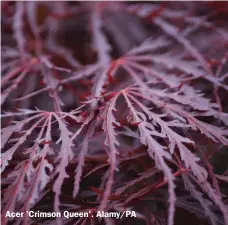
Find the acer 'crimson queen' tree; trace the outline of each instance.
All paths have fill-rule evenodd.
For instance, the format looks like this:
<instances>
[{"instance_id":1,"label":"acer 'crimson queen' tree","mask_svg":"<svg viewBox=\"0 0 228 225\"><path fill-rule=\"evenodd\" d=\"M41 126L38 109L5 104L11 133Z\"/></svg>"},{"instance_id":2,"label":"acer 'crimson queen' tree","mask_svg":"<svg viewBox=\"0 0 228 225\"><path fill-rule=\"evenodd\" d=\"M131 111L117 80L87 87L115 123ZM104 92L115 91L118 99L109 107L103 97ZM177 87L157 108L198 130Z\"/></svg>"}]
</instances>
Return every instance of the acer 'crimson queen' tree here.
<instances>
[{"instance_id":1,"label":"acer 'crimson queen' tree","mask_svg":"<svg viewBox=\"0 0 228 225\"><path fill-rule=\"evenodd\" d=\"M146 3L128 2L55 2L24 1L10 2L4 1L2 5L2 74L1 78L2 128L1 132L2 154L1 162L2 178L2 224L166 224L170 225L182 224L182 213L195 214L190 224L208 224L217 225L228 224L227 189L227 163L220 162L221 170L217 169L214 161L219 154L226 156L226 148L228 144L227 83L228 74L227 53L228 39L227 26L227 4L220 2L170 2L166 3L150 2ZM29 217L28 210L47 212L89 212L96 216L96 211L121 212L128 210L136 210L136 218L124 217L120 219L91 217L75 218L58 217L54 218ZM6 216L7 212L16 212L25 213L19 218L10 218Z\"/></svg>"}]
</instances>

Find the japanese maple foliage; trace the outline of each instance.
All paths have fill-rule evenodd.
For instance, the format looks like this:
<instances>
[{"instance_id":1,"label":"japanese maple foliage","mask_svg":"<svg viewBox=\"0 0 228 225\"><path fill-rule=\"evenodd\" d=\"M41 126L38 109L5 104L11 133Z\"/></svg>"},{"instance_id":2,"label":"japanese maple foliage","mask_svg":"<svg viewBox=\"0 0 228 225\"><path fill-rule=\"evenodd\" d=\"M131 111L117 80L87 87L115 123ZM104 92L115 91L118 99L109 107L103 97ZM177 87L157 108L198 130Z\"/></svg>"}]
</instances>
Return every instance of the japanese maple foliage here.
<instances>
[{"instance_id":1,"label":"japanese maple foliage","mask_svg":"<svg viewBox=\"0 0 228 225\"><path fill-rule=\"evenodd\" d=\"M194 215L194 224L206 224L217 225L228 224L227 183L227 161L218 173L213 162L217 155L224 153L228 144L227 84L228 74L228 56L227 3L221 8L221 3L193 2L150 2L146 3L128 2L48 2L30 1L6 2L2 3L2 74L1 79L2 127L1 131L2 209L2 224L142 224L173 225L181 223L181 211ZM61 212L65 211L78 212L114 211L135 210L137 217L120 219L106 218L30 218L26 212L23 217L17 219L6 217L6 212L25 212L30 210L48 212Z\"/></svg>"}]
</instances>

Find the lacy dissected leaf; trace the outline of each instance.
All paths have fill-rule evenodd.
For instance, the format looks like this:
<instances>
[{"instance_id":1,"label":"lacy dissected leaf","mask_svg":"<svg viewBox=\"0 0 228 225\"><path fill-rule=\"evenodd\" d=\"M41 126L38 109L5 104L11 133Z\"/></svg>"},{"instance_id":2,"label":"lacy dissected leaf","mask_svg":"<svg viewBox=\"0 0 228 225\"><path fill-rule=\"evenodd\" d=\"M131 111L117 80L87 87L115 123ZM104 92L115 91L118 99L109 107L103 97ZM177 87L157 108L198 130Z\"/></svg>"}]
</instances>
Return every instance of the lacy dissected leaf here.
<instances>
[{"instance_id":1,"label":"lacy dissected leaf","mask_svg":"<svg viewBox=\"0 0 228 225\"><path fill-rule=\"evenodd\" d=\"M169 2L140 3L120 2L59 2L54 3L48 2L2 2L2 102L1 159L2 181L2 224L99 224L138 223L172 225L179 223L180 211L175 208L180 207L199 217L199 223L206 218L211 225L228 224L228 214L226 200L226 189L227 173L223 171L225 158L220 161L218 166L211 163L215 155L220 154L228 144L227 83L227 52L226 3L214 2L191 3ZM79 218L37 218L28 216L28 210L52 212L62 212L66 210L72 213L81 212L89 213L89 217ZM96 210L120 213L121 218L96 218ZM23 218L10 218L5 216L7 211L16 211L25 213ZM131 218L126 215L127 210L134 210L137 218Z\"/></svg>"}]
</instances>

